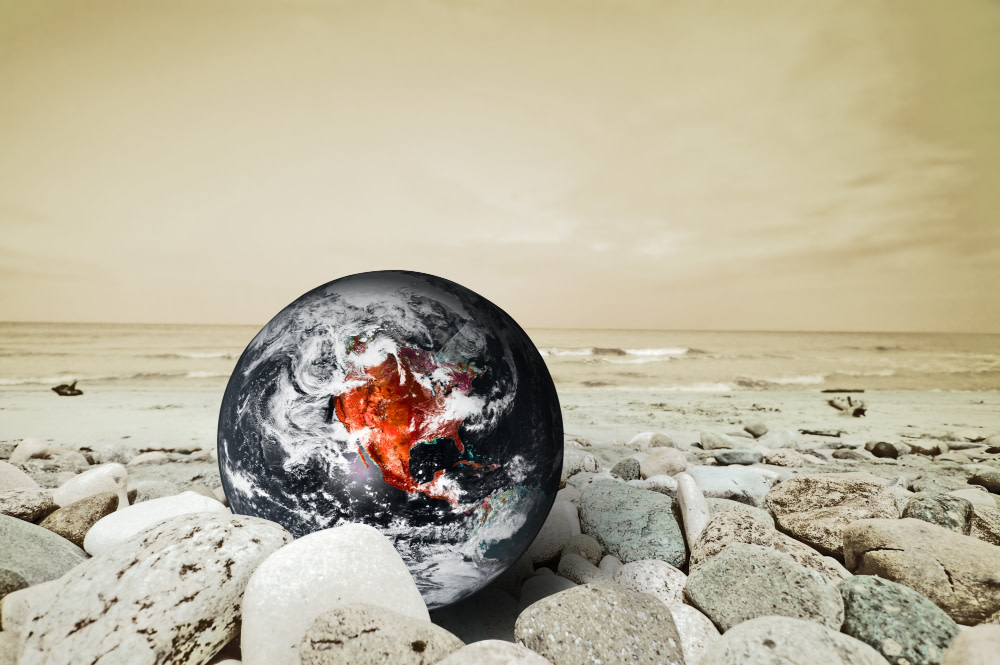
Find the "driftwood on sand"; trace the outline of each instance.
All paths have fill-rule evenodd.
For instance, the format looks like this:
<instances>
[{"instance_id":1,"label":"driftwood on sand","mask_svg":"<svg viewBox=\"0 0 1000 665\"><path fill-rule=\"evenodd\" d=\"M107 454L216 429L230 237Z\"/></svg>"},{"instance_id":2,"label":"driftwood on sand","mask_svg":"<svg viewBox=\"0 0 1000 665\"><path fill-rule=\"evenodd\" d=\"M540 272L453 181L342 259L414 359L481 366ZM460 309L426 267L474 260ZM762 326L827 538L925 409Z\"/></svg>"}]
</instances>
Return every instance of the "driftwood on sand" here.
<instances>
[{"instance_id":1,"label":"driftwood on sand","mask_svg":"<svg viewBox=\"0 0 1000 665\"><path fill-rule=\"evenodd\" d=\"M83 394L82 390L76 388L77 381L75 380L70 384L61 384L51 389L61 396L78 396Z\"/></svg>"}]
</instances>

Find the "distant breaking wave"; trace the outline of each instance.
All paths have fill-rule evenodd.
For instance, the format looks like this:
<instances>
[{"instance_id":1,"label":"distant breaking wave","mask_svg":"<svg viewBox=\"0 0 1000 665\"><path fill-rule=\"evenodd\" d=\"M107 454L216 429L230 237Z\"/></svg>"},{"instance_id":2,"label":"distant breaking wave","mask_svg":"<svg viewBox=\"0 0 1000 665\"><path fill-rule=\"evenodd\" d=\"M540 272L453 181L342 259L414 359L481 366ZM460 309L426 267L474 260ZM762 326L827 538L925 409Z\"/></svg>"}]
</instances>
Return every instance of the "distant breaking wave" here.
<instances>
[{"instance_id":1,"label":"distant breaking wave","mask_svg":"<svg viewBox=\"0 0 1000 665\"><path fill-rule=\"evenodd\" d=\"M236 358L236 353L232 352L169 352L171 353L153 354L147 354L142 357L157 358L194 359L232 359Z\"/></svg>"},{"instance_id":2,"label":"distant breaking wave","mask_svg":"<svg viewBox=\"0 0 1000 665\"><path fill-rule=\"evenodd\" d=\"M571 357L590 356L605 360L609 357L621 357L634 356L651 359L669 359L673 357L679 357L689 354L699 354L703 352L682 347L652 348L587 347L583 348L571 348L550 347L537 349L543 357Z\"/></svg>"},{"instance_id":3,"label":"distant breaking wave","mask_svg":"<svg viewBox=\"0 0 1000 665\"><path fill-rule=\"evenodd\" d=\"M0 378L0 386L41 385L51 386L76 380L81 383L88 382L127 381L133 380L137 381L163 379L184 379L229 378L230 372L189 371L185 372L143 372L119 375L72 375L66 374L47 377L28 377Z\"/></svg>"}]
</instances>

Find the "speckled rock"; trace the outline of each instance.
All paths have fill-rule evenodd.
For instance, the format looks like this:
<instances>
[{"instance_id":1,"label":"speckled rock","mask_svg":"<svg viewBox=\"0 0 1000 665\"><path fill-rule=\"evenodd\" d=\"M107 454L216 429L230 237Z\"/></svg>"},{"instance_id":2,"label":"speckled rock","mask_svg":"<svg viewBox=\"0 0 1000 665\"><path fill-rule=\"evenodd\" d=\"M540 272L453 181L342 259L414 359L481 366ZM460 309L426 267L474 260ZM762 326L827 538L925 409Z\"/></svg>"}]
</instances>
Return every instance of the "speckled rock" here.
<instances>
[{"instance_id":1,"label":"speckled rock","mask_svg":"<svg viewBox=\"0 0 1000 665\"><path fill-rule=\"evenodd\" d=\"M772 528L750 515L733 512L723 512L713 515L702 534L691 548L690 569L695 570L732 543L744 543L768 547L787 554L797 563L820 573L829 580L835 583L850 575L835 559L824 557L815 550Z\"/></svg>"},{"instance_id":2,"label":"speckled rock","mask_svg":"<svg viewBox=\"0 0 1000 665\"><path fill-rule=\"evenodd\" d=\"M336 607L323 613L315 619L307 631L299 648L301 665L381 665L386 662L401 665L432 665L465 645L461 640L439 626L401 614L380 606L353 603Z\"/></svg>"},{"instance_id":3,"label":"speckled rock","mask_svg":"<svg viewBox=\"0 0 1000 665\"><path fill-rule=\"evenodd\" d=\"M1000 648L1000 626L996 625L982 624L963 631L954 639L941 660L941 665L997 665Z\"/></svg>"},{"instance_id":4,"label":"speckled rock","mask_svg":"<svg viewBox=\"0 0 1000 665\"><path fill-rule=\"evenodd\" d=\"M643 479L661 475L672 476L684 470L687 466L687 460L684 453L674 448L665 447L655 449L640 461L640 474Z\"/></svg>"},{"instance_id":5,"label":"speckled rock","mask_svg":"<svg viewBox=\"0 0 1000 665\"><path fill-rule=\"evenodd\" d=\"M763 458L766 463L776 466L795 468L793 467L800 467L807 463L816 463L816 460L794 449L777 449L765 453Z\"/></svg>"},{"instance_id":6,"label":"speckled rock","mask_svg":"<svg viewBox=\"0 0 1000 665\"><path fill-rule=\"evenodd\" d=\"M163 522L105 555L91 559L58 581L58 588L46 596L49 601L32 607L32 615L22 630L25 636L20 665L55 665L59 663L205 663L237 634L240 623L240 599L252 571L267 555L292 539L289 533L276 524L251 517L214 513L185 516ZM73 602L58 602L62 598L71 598Z\"/></svg>"},{"instance_id":7,"label":"speckled rock","mask_svg":"<svg viewBox=\"0 0 1000 665\"><path fill-rule=\"evenodd\" d=\"M653 597L608 584L597 584L577 587L548 597L532 605L519 616L514 630L517 641L546 658L554 665L578 665L582 663L600 662L604 665L613 665L619 663L659 665L683 665L680 638L669 609ZM640 615L646 620L635 620Z\"/></svg>"},{"instance_id":8,"label":"speckled rock","mask_svg":"<svg viewBox=\"0 0 1000 665\"><path fill-rule=\"evenodd\" d=\"M1000 494L1000 469L992 468L987 469L982 469L973 474L968 480L968 484L981 486L985 488L990 492L994 494Z\"/></svg>"},{"instance_id":9,"label":"speckled rock","mask_svg":"<svg viewBox=\"0 0 1000 665\"><path fill-rule=\"evenodd\" d=\"M810 620L838 630L844 618L843 601L836 589L822 575L797 563L787 554L762 546L734 543L723 549L720 553L691 573L684 588L684 597L712 620L722 633L744 621L765 616L785 616Z\"/></svg>"},{"instance_id":10,"label":"speckled rock","mask_svg":"<svg viewBox=\"0 0 1000 665\"><path fill-rule=\"evenodd\" d=\"M88 497L58 509L45 518L39 525L65 538L76 545L82 548L87 533L97 521L118 510L120 498L116 492L105 492Z\"/></svg>"},{"instance_id":11,"label":"speckled rock","mask_svg":"<svg viewBox=\"0 0 1000 665\"><path fill-rule=\"evenodd\" d=\"M973 505L972 508L972 515L970 521L970 535L985 542L1000 546L1000 509Z\"/></svg>"},{"instance_id":12,"label":"speckled rock","mask_svg":"<svg viewBox=\"0 0 1000 665\"><path fill-rule=\"evenodd\" d=\"M640 463L635 458L625 458L616 463L610 470L611 475L626 481L640 478Z\"/></svg>"},{"instance_id":13,"label":"speckled rock","mask_svg":"<svg viewBox=\"0 0 1000 665\"><path fill-rule=\"evenodd\" d=\"M777 616L770 616L751 620L734 627L719 638L703 655L699 665L887 665L885 659L867 644L811 621Z\"/></svg>"},{"instance_id":14,"label":"speckled rock","mask_svg":"<svg viewBox=\"0 0 1000 665\"><path fill-rule=\"evenodd\" d=\"M16 466L4 461L0 461L0 491L4 491L13 489L32 488L39 488L38 483Z\"/></svg>"},{"instance_id":15,"label":"speckled rock","mask_svg":"<svg viewBox=\"0 0 1000 665\"><path fill-rule=\"evenodd\" d=\"M56 509L51 490L39 488L20 488L0 491L0 514L9 516L29 522L37 522Z\"/></svg>"},{"instance_id":16,"label":"speckled rock","mask_svg":"<svg viewBox=\"0 0 1000 665\"><path fill-rule=\"evenodd\" d=\"M735 501L725 499L709 498L707 501L710 511L710 517L721 512L736 512L746 514L751 516L775 529L774 519L768 511L762 508L759 508Z\"/></svg>"},{"instance_id":17,"label":"speckled rock","mask_svg":"<svg viewBox=\"0 0 1000 665\"><path fill-rule=\"evenodd\" d=\"M719 631L708 617L692 606L677 602L669 607L674 622L680 636L681 644L685 665L698 665L703 655L720 637Z\"/></svg>"},{"instance_id":18,"label":"speckled rock","mask_svg":"<svg viewBox=\"0 0 1000 665\"><path fill-rule=\"evenodd\" d=\"M764 498L770 488L771 484L765 476L753 468L737 466L722 467L702 466L690 466L687 470L692 476L706 497L730 499L758 507L763 505Z\"/></svg>"},{"instance_id":19,"label":"speckled rock","mask_svg":"<svg viewBox=\"0 0 1000 665\"><path fill-rule=\"evenodd\" d=\"M871 646L882 654L888 662L897 665L938 665L945 650L959 631L958 625L930 600L908 587L874 576L858 575L838 583L838 589L844 601L845 619L840 631Z\"/></svg>"},{"instance_id":20,"label":"speckled rock","mask_svg":"<svg viewBox=\"0 0 1000 665\"><path fill-rule=\"evenodd\" d=\"M518 608L518 614L522 613L526 608L544 598L578 586L575 582L555 574L550 571L548 575L538 573L534 576L525 580L521 589ZM549 569L540 569L544 571Z\"/></svg>"},{"instance_id":21,"label":"speckled rock","mask_svg":"<svg viewBox=\"0 0 1000 665\"><path fill-rule=\"evenodd\" d=\"M859 519L870 518L898 518L899 512L893 492L883 479L867 474L846 473L842 474L819 474L798 476L778 484L767 493L766 506L774 517L778 529L813 547L827 556L842 558L842 532L845 526Z\"/></svg>"},{"instance_id":22,"label":"speckled rock","mask_svg":"<svg viewBox=\"0 0 1000 665\"><path fill-rule=\"evenodd\" d=\"M468 644L437 663L437 665L552 665L545 658L521 645L495 640L485 640Z\"/></svg>"},{"instance_id":23,"label":"speckled rock","mask_svg":"<svg viewBox=\"0 0 1000 665\"><path fill-rule=\"evenodd\" d=\"M33 615L33 607L47 607L46 603L50 603L51 594L59 591L61 582L59 577L49 581L21 588L8 594L0 600L0 625L4 632L21 635L24 627Z\"/></svg>"},{"instance_id":24,"label":"speckled rock","mask_svg":"<svg viewBox=\"0 0 1000 665\"><path fill-rule=\"evenodd\" d=\"M253 573L244 594L241 645L244 665L295 665L299 663L298 648L307 630L318 616L341 605L359 602L381 606L421 621L430 621L427 608L405 564L389 539L376 529L362 524L350 523L338 527L312 532L283 547L263 561Z\"/></svg>"},{"instance_id":25,"label":"speckled rock","mask_svg":"<svg viewBox=\"0 0 1000 665\"><path fill-rule=\"evenodd\" d=\"M582 557L592 564L598 565L604 553L602 546L590 535L581 533L571 537L562 550L562 554L575 554Z\"/></svg>"},{"instance_id":26,"label":"speckled rock","mask_svg":"<svg viewBox=\"0 0 1000 665\"><path fill-rule=\"evenodd\" d=\"M874 575L903 584L926 596L958 623L969 625L980 623L1000 609L1000 548L921 520L908 518L899 520L876 519L861 520L844 529L844 550L846 567L857 574Z\"/></svg>"},{"instance_id":27,"label":"speckled rock","mask_svg":"<svg viewBox=\"0 0 1000 665\"><path fill-rule=\"evenodd\" d=\"M79 548L65 539L43 528L25 521L4 515L0 515L0 570L6 570L21 577L30 585L41 583L61 576L86 559L86 554Z\"/></svg>"},{"instance_id":28,"label":"speckled rock","mask_svg":"<svg viewBox=\"0 0 1000 665\"><path fill-rule=\"evenodd\" d=\"M584 488L580 503L580 518L583 531L594 537L606 550L624 562L646 559L659 559L678 567L683 566L686 560L686 550L681 527L673 513L673 501L666 495L634 488L620 482L599 480L592 483Z\"/></svg>"},{"instance_id":29,"label":"speckled rock","mask_svg":"<svg viewBox=\"0 0 1000 665\"><path fill-rule=\"evenodd\" d=\"M902 517L918 519L934 524L965 535L970 535L972 512L972 504L963 498L940 493L921 492L911 495L902 512Z\"/></svg>"},{"instance_id":30,"label":"speckled rock","mask_svg":"<svg viewBox=\"0 0 1000 665\"><path fill-rule=\"evenodd\" d=\"M730 450L719 450L714 453L714 458L719 465L748 465L763 462L763 454L760 450L742 449L732 449Z\"/></svg>"},{"instance_id":31,"label":"speckled rock","mask_svg":"<svg viewBox=\"0 0 1000 665\"><path fill-rule=\"evenodd\" d=\"M625 564L614 574L613 581L625 588L635 591L652 595L668 606L683 602L683 591L687 578L683 572L665 562L657 560L640 560Z\"/></svg>"},{"instance_id":32,"label":"speckled rock","mask_svg":"<svg viewBox=\"0 0 1000 665\"><path fill-rule=\"evenodd\" d=\"M612 580L609 576L595 565L578 555L570 553L565 553L560 559L557 570L559 575L578 584L585 584Z\"/></svg>"},{"instance_id":33,"label":"speckled rock","mask_svg":"<svg viewBox=\"0 0 1000 665\"><path fill-rule=\"evenodd\" d=\"M513 642L514 625L518 614L518 601L510 595L496 588L488 587L459 602L431 612L430 617L432 622L448 631L466 643L470 643L489 639Z\"/></svg>"}]
</instances>

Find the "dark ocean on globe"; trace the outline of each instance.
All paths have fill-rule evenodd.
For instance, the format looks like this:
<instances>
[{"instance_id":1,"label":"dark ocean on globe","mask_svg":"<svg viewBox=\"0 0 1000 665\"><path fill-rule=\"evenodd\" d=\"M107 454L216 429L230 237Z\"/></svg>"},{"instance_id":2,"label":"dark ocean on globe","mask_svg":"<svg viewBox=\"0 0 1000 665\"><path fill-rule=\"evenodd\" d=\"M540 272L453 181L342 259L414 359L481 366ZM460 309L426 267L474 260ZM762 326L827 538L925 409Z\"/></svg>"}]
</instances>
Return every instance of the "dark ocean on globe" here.
<instances>
[{"instance_id":1,"label":"dark ocean on globe","mask_svg":"<svg viewBox=\"0 0 1000 665\"><path fill-rule=\"evenodd\" d=\"M516 561L537 534L555 498L561 470L563 438L561 414L555 388L544 361L524 331L506 313L481 296L449 280L415 272L381 271L344 277L307 292L275 316L250 342L234 369L224 395L218 426L218 456L223 487L234 512L279 522L296 537L351 521L374 525L393 541L431 610L454 603L482 588Z\"/></svg>"}]
</instances>

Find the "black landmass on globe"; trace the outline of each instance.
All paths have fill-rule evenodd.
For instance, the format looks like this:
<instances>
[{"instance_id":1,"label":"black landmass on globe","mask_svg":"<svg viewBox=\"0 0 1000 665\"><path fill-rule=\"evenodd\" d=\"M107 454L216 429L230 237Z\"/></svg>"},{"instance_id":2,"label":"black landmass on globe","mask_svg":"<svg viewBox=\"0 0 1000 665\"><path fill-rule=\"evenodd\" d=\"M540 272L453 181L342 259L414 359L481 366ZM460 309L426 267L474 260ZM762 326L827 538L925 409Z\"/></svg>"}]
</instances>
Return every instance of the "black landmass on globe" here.
<instances>
[{"instance_id":1,"label":"black landmass on globe","mask_svg":"<svg viewBox=\"0 0 1000 665\"><path fill-rule=\"evenodd\" d=\"M561 470L563 441L562 421L556 390L542 358L524 331L506 313L478 294L443 278L415 272L378 271L337 279L306 293L277 314L251 341L234 369L223 398L218 428L218 456L223 487L234 512L273 520L297 537L352 521L376 526L394 542L431 610L459 601L488 584L521 556L540 529L555 498Z\"/></svg>"}]
</instances>

